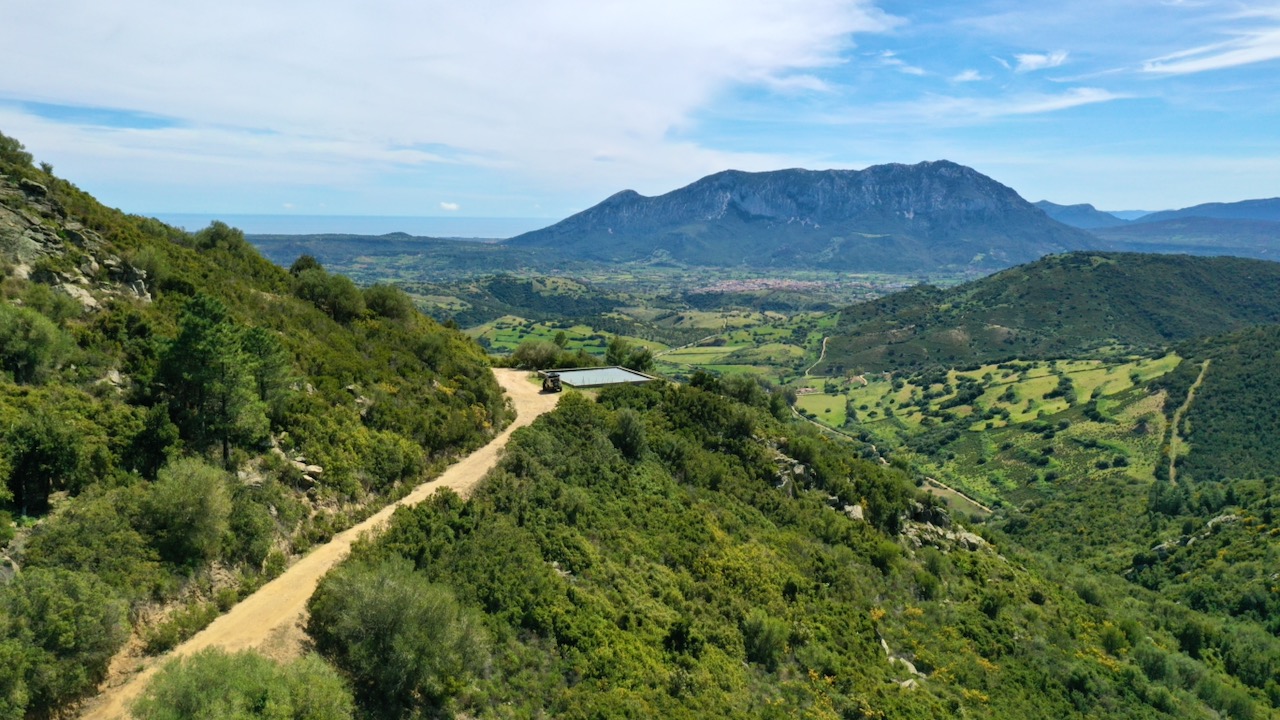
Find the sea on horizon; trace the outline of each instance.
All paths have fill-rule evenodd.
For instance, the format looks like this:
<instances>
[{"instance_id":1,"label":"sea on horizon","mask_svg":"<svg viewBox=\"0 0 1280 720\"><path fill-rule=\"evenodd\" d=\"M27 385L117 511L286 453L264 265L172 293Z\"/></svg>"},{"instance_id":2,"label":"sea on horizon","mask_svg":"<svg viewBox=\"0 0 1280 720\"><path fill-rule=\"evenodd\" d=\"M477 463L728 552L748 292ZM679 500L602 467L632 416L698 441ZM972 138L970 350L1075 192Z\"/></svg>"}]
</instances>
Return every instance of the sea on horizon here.
<instances>
[{"instance_id":1,"label":"sea on horizon","mask_svg":"<svg viewBox=\"0 0 1280 720\"><path fill-rule=\"evenodd\" d=\"M548 226L558 221L554 218L407 216L303 215L185 213L157 213L152 216L168 224L190 231L202 229L217 219L252 235L352 234L357 235L381 235L400 232L415 236L433 237L503 239Z\"/></svg>"}]
</instances>

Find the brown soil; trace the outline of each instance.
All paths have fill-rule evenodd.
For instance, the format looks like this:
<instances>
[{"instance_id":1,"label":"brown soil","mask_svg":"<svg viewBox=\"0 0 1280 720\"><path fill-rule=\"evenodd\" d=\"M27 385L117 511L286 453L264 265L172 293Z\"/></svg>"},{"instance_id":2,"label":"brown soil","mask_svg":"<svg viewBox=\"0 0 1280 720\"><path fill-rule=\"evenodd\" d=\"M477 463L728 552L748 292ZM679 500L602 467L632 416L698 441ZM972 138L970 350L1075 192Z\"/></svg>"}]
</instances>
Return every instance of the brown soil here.
<instances>
[{"instance_id":1,"label":"brown soil","mask_svg":"<svg viewBox=\"0 0 1280 720\"><path fill-rule=\"evenodd\" d=\"M306 604L322 576L347 556L354 541L363 534L380 532L397 507L419 504L440 488L447 487L465 497L496 463L513 430L529 424L538 416L554 408L560 395L542 394L523 371L494 369L495 376L513 402L517 415L516 420L489 443L450 467L436 479L418 486L408 496L378 512L367 520L337 535L328 543L313 550L290 567L280 576L246 598L195 636L163 656L132 663L133 667L114 668L99 695L84 706L81 718L111 720L129 717L128 709L160 666L170 658L186 656L209 647L218 647L231 652L253 649L279 661L298 657L305 649L306 639L302 629L306 618Z\"/></svg>"}]
</instances>

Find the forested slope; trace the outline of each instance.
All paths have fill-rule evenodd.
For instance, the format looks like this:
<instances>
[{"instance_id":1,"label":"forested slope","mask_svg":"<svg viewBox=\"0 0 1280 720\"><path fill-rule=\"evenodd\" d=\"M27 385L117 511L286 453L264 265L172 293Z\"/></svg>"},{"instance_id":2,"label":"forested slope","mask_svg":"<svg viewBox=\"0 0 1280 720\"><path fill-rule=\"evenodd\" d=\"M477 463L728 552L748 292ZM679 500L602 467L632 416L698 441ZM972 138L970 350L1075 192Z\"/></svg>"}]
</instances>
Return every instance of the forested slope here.
<instances>
[{"instance_id":1,"label":"forested slope","mask_svg":"<svg viewBox=\"0 0 1280 720\"><path fill-rule=\"evenodd\" d=\"M1048 257L946 290L921 286L843 310L820 370L895 371L931 366L956 367L1010 359L1057 358L1152 352L1183 341L1259 324L1280 322L1280 263L1228 257L1082 252Z\"/></svg>"},{"instance_id":2,"label":"forested slope","mask_svg":"<svg viewBox=\"0 0 1280 720\"><path fill-rule=\"evenodd\" d=\"M516 434L500 467L468 502L446 495L395 516L390 529L329 576L312 599L309 631L321 651L351 679L360 706L373 717L407 717L416 712L473 717L1012 718L1129 717L1264 717L1268 704L1210 663L1187 656L1144 604L1113 604L1048 578L1034 557L962 532L934 503L917 500L907 472L855 458L847 445L828 441L764 411L770 402L751 381L698 379L698 387L655 386L604 391L596 402L571 393L556 412Z\"/></svg>"},{"instance_id":3,"label":"forested slope","mask_svg":"<svg viewBox=\"0 0 1280 720\"><path fill-rule=\"evenodd\" d=\"M360 288L304 259L290 273L262 258L237 231L218 222L195 235L104 207L44 166L38 170L17 140L0 138L0 717L42 716L94 689L112 655L135 628L148 648L161 651L281 569L290 555L302 551L438 469L449 458L479 445L509 418L505 402L478 345L418 314L403 294L389 287Z\"/></svg>"}]
</instances>

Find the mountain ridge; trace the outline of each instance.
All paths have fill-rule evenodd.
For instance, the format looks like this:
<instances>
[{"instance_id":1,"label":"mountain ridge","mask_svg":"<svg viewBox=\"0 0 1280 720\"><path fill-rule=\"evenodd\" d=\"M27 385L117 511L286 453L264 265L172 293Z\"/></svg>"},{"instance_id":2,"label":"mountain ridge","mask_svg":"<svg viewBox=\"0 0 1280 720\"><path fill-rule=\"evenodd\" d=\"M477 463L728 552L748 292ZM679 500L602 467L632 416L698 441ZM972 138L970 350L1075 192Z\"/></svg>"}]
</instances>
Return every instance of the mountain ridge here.
<instances>
[{"instance_id":1,"label":"mountain ridge","mask_svg":"<svg viewBox=\"0 0 1280 720\"><path fill-rule=\"evenodd\" d=\"M613 261L650 260L714 266L797 267L818 265L832 269L865 270L913 270L946 267L1000 268L1054 252L1085 248L1095 241L1084 232L1053 221L1010 188L970 168L946 160L909 164L873 165L863 170L818 170L792 169L755 173L727 169L670 192L649 198L629 189L613 194L598 204L549 227L510 238L503 245L518 248L557 248L577 258Z\"/></svg>"},{"instance_id":2,"label":"mountain ridge","mask_svg":"<svg viewBox=\"0 0 1280 720\"><path fill-rule=\"evenodd\" d=\"M1122 355L1163 350L1174 343L1253 325L1280 322L1280 298L1273 289L1280 285L1280 263L1231 257L1090 252L1051 256L946 290L921 286L844 310L829 344L826 358L819 368L826 373L896 370L933 365L962 366L1011 358L1061 358L1109 352Z\"/></svg>"},{"instance_id":3,"label":"mountain ridge","mask_svg":"<svg viewBox=\"0 0 1280 720\"><path fill-rule=\"evenodd\" d=\"M1126 225L1130 222L1113 214L1099 210L1092 205L1087 203L1068 205L1062 205L1046 200L1042 200L1032 203L1052 218L1070 226L1088 230Z\"/></svg>"},{"instance_id":4,"label":"mountain ridge","mask_svg":"<svg viewBox=\"0 0 1280 720\"><path fill-rule=\"evenodd\" d=\"M1205 203L1181 209L1154 212L1132 221L1136 223L1148 223L1196 217L1229 220L1256 220L1274 222L1280 222L1280 197L1271 198L1253 199L1234 202L1223 202Z\"/></svg>"}]
</instances>

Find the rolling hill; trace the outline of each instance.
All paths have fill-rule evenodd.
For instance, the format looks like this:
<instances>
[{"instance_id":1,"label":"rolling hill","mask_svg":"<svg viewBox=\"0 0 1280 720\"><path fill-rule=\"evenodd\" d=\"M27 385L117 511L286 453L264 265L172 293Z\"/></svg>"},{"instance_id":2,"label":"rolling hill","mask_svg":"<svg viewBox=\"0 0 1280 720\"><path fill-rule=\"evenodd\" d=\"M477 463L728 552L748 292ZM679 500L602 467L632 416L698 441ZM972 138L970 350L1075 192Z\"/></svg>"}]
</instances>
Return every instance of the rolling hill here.
<instances>
[{"instance_id":1,"label":"rolling hill","mask_svg":"<svg viewBox=\"0 0 1280 720\"><path fill-rule=\"evenodd\" d=\"M1253 325L1280 322L1280 263L1226 257L1208 258L1179 255L1150 255L1115 253L1074 253L1046 258L944 291L926 285L844 310L820 369L826 372L899 370L937 364L960 366L1007 358L1079 357L1085 353L1151 351L1193 338Z\"/></svg>"},{"instance_id":2,"label":"rolling hill","mask_svg":"<svg viewBox=\"0 0 1280 720\"><path fill-rule=\"evenodd\" d=\"M623 190L591 208L547 228L507 240L507 247L554 249L567 258L611 262L644 261L727 267L910 271L949 268L997 269L1056 252L1089 247L1097 241L1086 233L1054 221L1009 188L969 168L945 160L911 165L880 165L861 170L788 170L760 173L723 171L661 196L647 197Z\"/></svg>"}]
</instances>

